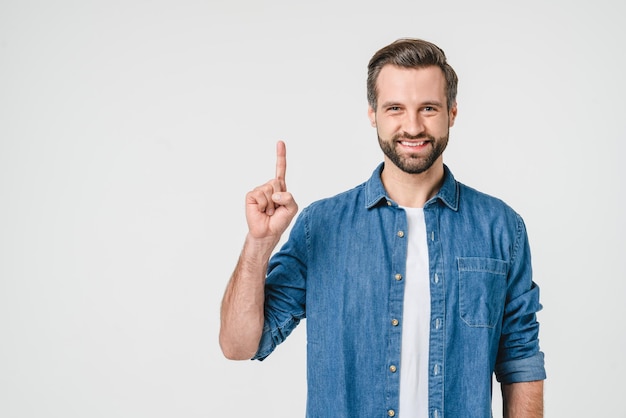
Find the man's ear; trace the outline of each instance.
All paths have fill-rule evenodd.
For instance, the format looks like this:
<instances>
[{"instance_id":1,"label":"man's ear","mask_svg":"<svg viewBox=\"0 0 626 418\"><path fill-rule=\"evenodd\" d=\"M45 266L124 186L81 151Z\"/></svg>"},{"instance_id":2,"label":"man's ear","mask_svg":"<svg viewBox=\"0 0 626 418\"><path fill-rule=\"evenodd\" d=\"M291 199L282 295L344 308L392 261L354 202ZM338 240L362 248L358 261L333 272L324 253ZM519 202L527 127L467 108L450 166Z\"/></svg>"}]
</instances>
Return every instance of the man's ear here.
<instances>
[{"instance_id":1,"label":"man's ear","mask_svg":"<svg viewBox=\"0 0 626 418\"><path fill-rule=\"evenodd\" d=\"M457 106L456 102L455 102L449 111L449 127L452 127L454 124L457 114Z\"/></svg>"},{"instance_id":2,"label":"man's ear","mask_svg":"<svg viewBox=\"0 0 626 418\"><path fill-rule=\"evenodd\" d=\"M370 120L370 121L372 127L376 127L376 113L374 109L370 106L368 104L368 117Z\"/></svg>"}]
</instances>

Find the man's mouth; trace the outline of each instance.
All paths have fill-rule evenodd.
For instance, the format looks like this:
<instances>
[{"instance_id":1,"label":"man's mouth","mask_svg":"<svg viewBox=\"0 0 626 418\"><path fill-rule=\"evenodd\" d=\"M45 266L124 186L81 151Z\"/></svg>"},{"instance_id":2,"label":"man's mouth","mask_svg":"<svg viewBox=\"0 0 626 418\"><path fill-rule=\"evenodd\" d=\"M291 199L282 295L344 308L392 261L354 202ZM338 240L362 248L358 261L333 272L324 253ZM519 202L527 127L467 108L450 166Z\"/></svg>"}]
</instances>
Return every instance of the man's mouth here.
<instances>
[{"instance_id":1,"label":"man's mouth","mask_svg":"<svg viewBox=\"0 0 626 418\"><path fill-rule=\"evenodd\" d=\"M400 144L404 146L413 147L419 147L424 145L428 142L426 141L414 142L404 141L400 141Z\"/></svg>"}]
</instances>

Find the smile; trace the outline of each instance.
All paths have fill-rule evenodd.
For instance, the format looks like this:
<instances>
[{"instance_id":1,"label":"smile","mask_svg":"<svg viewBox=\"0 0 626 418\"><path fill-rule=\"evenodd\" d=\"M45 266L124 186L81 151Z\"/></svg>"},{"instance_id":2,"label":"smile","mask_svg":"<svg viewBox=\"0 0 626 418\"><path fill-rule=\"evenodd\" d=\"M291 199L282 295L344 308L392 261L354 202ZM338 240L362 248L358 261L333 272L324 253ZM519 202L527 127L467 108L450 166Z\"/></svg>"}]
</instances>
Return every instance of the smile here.
<instances>
[{"instance_id":1,"label":"smile","mask_svg":"<svg viewBox=\"0 0 626 418\"><path fill-rule=\"evenodd\" d=\"M412 142L404 141L400 141L400 145L401 144L404 146L413 147L417 147L422 146L426 144L426 141L418 142Z\"/></svg>"}]
</instances>

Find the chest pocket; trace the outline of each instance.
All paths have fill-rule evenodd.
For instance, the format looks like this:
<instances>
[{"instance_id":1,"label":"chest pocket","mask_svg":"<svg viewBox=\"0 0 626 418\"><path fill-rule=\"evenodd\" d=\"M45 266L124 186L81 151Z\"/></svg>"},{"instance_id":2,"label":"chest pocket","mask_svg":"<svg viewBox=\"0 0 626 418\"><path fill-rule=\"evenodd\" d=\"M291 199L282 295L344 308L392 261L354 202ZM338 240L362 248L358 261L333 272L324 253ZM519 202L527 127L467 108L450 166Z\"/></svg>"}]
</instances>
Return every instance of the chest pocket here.
<instances>
[{"instance_id":1,"label":"chest pocket","mask_svg":"<svg viewBox=\"0 0 626 418\"><path fill-rule=\"evenodd\" d=\"M457 257L459 281L459 306L461 319L468 325L474 327L494 327L499 321L503 313L506 297L508 263L497 259L473 257Z\"/></svg>"}]
</instances>

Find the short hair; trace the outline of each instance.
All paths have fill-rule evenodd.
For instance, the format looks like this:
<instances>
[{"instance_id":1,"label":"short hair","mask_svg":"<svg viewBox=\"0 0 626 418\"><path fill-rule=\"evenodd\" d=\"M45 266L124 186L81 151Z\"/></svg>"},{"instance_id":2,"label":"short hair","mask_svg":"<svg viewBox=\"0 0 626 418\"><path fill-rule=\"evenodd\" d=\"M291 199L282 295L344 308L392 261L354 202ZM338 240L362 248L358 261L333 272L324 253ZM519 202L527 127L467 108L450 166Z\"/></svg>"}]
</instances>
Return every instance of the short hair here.
<instances>
[{"instance_id":1,"label":"short hair","mask_svg":"<svg viewBox=\"0 0 626 418\"><path fill-rule=\"evenodd\" d=\"M377 105L377 94L376 83L380 72L385 65L392 65L405 68L423 68L433 66L441 68L445 78L446 84L445 89L448 111L456 102L458 78L452 67L448 64L444 51L433 43L424 40L412 38L401 38L377 51L370 60L368 65L367 88L367 98L369 104L375 112Z\"/></svg>"}]
</instances>

